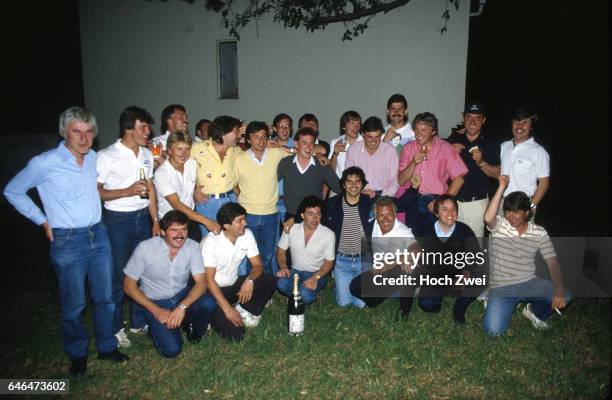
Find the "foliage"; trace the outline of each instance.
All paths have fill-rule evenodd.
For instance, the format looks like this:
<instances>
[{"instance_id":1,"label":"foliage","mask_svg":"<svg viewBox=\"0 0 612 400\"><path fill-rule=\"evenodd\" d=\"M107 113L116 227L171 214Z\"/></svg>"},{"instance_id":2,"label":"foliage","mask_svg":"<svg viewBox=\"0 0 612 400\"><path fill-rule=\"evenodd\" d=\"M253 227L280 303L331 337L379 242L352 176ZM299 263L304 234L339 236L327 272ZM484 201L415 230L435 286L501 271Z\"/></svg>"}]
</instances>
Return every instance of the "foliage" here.
<instances>
[{"instance_id":1,"label":"foliage","mask_svg":"<svg viewBox=\"0 0 612 400\"><path fill-rule=\"evenodd\" d=\"M230 35L239 39L241 30L254 21L257 25L258 19L267 14L272 14L274 21L279 23L285 28L297 29L302 28L309 32L325 29L329 24L342 23L346 29L341 40L351 40L364 33L373 17L379 14L385 14L390 11L406 5L411 0L206 0L206 8L216 12L220 12L225 26L229 31ZM442 15L443 25L439 30L443 35L447 30L447 23L450 18L449 4L457 10L461 0L446 0L446 8ZM196 0L183 0L192 3Z\"/></svg>"}]
</instances>

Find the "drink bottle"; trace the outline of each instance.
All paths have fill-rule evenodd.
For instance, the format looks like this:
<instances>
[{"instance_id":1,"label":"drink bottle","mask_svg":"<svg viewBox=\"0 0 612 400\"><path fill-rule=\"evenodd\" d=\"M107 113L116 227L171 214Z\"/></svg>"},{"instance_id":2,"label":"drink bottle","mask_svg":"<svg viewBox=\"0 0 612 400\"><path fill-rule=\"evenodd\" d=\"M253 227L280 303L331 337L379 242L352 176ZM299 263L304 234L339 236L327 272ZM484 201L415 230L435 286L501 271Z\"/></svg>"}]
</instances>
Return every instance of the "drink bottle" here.
<instances>
[{"instance_id":1,"label":"drink bottle","mask_svg":"<svg viewBox=\"0 0 612 400\"><path fill-rule=\"evenodd\" d=\"M299 276L296 272L294 276L293 287L293 292L289 298L288 305L288 333L293 336L298 336L302 335L304 331L305 313L305 306L298 289L298 284Z\"/></svg>"}]
</instances>

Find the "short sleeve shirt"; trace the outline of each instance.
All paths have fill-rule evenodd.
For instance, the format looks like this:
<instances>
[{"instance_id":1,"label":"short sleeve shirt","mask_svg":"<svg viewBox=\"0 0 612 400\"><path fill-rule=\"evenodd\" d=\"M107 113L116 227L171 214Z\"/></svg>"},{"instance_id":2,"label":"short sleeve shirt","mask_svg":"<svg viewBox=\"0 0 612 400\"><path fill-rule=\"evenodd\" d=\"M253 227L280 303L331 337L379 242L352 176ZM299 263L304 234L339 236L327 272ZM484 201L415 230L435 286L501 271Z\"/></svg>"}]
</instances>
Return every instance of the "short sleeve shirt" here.
<instances>
[{"instance_id":1,"label":"short sleeve shirt","mask_svg":"<svg viewBox=\"0 0 612 400\"><path fill-rule=\"evenodd\" d=\"M173 209L169 202L166 200L166 196L176 193L180 201L192 210L195 206L193 196L196 180L196 162L190 159L185 163L183 173L179 172L171 165L168 159L155 171L154 182L157 194L158 204L158 215L160 219L167 212Z\"/></svg>"},{"instance_id":2,"label":"short sleeve shirt","mask_svg":"<svg viewBox=\"0 0 612 400\"><path fill-rule=\"evenodd\" d=\"M543 147L531 138L515 146L512 140L502 143L501 148L501 174L510 176L510 181L503 196L516 191L522 191L531 196L535 193L538 179L550 176L550 170L549 155Z\"/></svg>"},{"instance_id":3,"label":"short sleeve shirt","mask_svg":"<svg viewBox=\"0 0 612 400\"><path fill-rule=\"evenodd\" d=\"M205 268L216 268L215 280L219 287L231 286L238 278L238 273L239 265L245 257L250 258L257 256L259 253L254 236L250 230L246 229L244 235L238 237L233 244L225 235L224 230L219 234L215 234L210 232L202 242L202 252Z\"/></svg>"},{"instance_id":4,"label":"short sleeve shirt","mask_svg":"<svg viewBox=\"0 0 612 400\"><path fill-rule=\"evenodd\" d=\"M188 238L180 249L174 259L170 261L170 253L167 245L162 237L154 237L139 243L123 271L130 278L140 282L140 287L145 296L151 300L159 300L171 298L187 286L190 275L194 275L204 273L203 262L198 243Z\"/></svg>"},{"instance_id":5,"label":"short sleeve shirt","mask_svg":"<svg viewBox=\"0 0 612 400\"><path fill-rule=\"evenodd\" d=\"M284 250L290 249L291 253L291 258L293 263L292 268L299 271L314 272L318 271L326 260L330 261L335 259L335 235L330 229L320 224L313 233L307 244L305 244L304 230L303 223L293 224L289 234L283 233L278 243L278 247Z\"/></svg>"}]
</instances>

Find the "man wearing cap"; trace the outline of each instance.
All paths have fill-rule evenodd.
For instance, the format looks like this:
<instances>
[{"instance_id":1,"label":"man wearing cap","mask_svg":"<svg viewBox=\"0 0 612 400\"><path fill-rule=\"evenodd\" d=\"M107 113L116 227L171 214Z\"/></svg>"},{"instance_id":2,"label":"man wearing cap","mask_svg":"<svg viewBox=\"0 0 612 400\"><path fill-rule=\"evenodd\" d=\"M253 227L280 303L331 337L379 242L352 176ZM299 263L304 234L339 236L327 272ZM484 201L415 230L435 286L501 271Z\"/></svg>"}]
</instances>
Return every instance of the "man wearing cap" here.
<instances>
[{"instance_id":1,"label":"man wearing cap","mask_svg":"<svg viewBox=\"0 0 612 400\"><path fill-rule=\"evenodd\" d=\"M478 238L482 238L484 234L483 218L488 202L489 178L498 178L500 169L499 145L481 132L486 120L484 107L479 103L467 103L463 115L464 133L453 132L447 139L460 156L468 169L463 178L464 182L457 195L458 205L458 221L465 223L472 229Z\"/></svg>"}]
</instances>

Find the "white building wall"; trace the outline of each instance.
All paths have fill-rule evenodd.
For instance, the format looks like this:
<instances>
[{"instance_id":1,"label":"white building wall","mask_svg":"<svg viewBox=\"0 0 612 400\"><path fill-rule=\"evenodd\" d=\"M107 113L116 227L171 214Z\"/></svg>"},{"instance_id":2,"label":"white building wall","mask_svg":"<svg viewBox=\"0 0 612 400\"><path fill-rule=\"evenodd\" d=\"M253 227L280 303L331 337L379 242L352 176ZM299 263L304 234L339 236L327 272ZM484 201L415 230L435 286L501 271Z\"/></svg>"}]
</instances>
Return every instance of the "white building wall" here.
<instances>
[{"instance_id":1,"label":"white building wall","mask_svg":"<svg viewBox=\"0 0 612 400\"><path fill-rule=\"evenodd\" d=\"M150 111L156 119L155 130L159 130L161 109L168 104L181 103L187 108L192 126L201 118L227 114L249 121L255 119L270 122L275 114L286 111L296 121L302 113L311 112L319 117L321 136L327 140L337 135L339 117L345 110L354 109L365 118L374 114L384 119L386 101L391 94L400 92L408 99L410 119L417 113L427 111L435 113L440 121L440 135L445 137L458 121L464 105L469 17L468 0L462 2L459 11L452 9L447 33L439 34L446 0L413 0L405 6L374 18L365 34L352 41L342 42L343 25L330 26L323 31L312 33L285 29L267 19L259 22L259 36L254 23L245 29L238 44L239 84L239 100L218 100L216 41L229 38L219 15L205 10L203 0L191 4L182 1L110 0L81 0L80 5L84 87L86 104L98 117L101 145L110 144L118 135L118 115L127 105L138 105Z\"/></svg>"}]
</instances>

